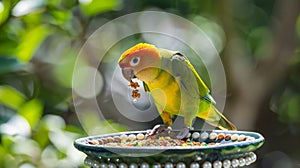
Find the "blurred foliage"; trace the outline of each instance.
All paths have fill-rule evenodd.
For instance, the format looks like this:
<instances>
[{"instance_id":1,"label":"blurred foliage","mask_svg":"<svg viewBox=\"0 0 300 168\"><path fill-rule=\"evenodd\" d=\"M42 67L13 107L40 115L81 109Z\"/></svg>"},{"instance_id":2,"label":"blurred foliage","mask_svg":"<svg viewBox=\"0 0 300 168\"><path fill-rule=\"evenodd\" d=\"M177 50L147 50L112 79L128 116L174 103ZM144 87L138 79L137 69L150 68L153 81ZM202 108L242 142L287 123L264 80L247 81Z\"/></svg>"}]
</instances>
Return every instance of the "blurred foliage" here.
<instances>
[{"instance_id":1,"label":"blurred foliage","mask_svg":"<svg viewBox=\"0 0 300 168\"><path fill-rule=\"evenodd\" d=\"M58 0L2 0L0 4L0 112L0 167L4 168L17 167L27 168L38 167L84 167L83 162L84 156L72 146L75 139L86 135L80 125L72 108L71 101L71 81L74 65L78 51L76 47L85 41L84 37L86 26L90 19L95 15L120 8L122 2L118 0L100 1L85 0L80 1L72 0L68 1Z\"/></svg>"},{"instance_id":2,"label":"blurred foliage","mask_svg":"<svg viewBox=\"0 0 300 168\"><path fill-rule=\"evenodd\" d=\"M223 9L224 2L205 0L167 0L163 1L153 0L67 0L1 0L0 5L0 167L6 168L15 167L29 168L40 167L84 167L83 162L84 155L76 150L72 144L75 139L86 135L75 114L72 102L72 75L79 48L83 45L89 35L100 26L110 20L128 13L146 10L162 10L182 16L191 20L205 32L216 47L225 63L230 95L240 95L236 92L243 94L242 90L236 89L243 79L236 76L231 71L236 64L241 63L240 69L235 70L243 76L243 72L252 71L243 69L246 65L255 70L262 62L266 62L271 57L274 38L274 30L281 24L276 16L272 16L278 7L275 0L259 1L260 0L230 1L229 9ZM260 103L260 109L267 109L252 122L256 127L250 129L257 129L265 135L268 142L264 153L270 153L267 157L272 158L272 150L280 150L277 145L289 145L291 141L298 142L300 135L300 82L298 73L300 69L300 46L300 15L295 25L296 35L296 48L292 50L293 57L287 64L287 68L282 77L272 82L270 92L266 93ZM129 129L118 124L119 119L113 119L101 123L103 133L111 131L108 125L113 125L115 129L121 131ZM292 146L281 149L293 159L299 158L300 154ZM238 41L240 52L226 50L226 46L231 45L233 41ZM122 50L143 39L137 38L127 42L126 47L122 46ZM112 52L113 58L106 58L106 62L113 63L117 57L119 53ZM278 141L282 134L287 135L283 143ZM273 119L269 116L275 116L272 123L265 123L266 120ZM229 19L225 17L226 10L230 10ZM94 119L92 115L83 119L90 121ZM227 55L239 55L233 60ZM271 136L275 136L277 140L268 141ZM259 129L257 123L264 123ZM205 70L198 65L197 69ZM94 127L91 121L89 127ZM279 131L271 130L277 127ZM240 86L241 89L249 86ZM114 66L110 65L110 70Z\"/></svg>"}]
</instances>

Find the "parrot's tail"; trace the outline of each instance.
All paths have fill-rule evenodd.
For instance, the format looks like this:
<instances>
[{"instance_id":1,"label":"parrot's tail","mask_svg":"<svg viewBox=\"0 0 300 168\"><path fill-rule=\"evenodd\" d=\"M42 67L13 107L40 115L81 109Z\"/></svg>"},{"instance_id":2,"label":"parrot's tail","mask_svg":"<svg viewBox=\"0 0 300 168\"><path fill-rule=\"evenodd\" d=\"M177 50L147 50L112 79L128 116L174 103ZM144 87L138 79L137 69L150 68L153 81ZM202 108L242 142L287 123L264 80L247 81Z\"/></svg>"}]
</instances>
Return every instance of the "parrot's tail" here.
<instances>
[{"instance_id":1,"label":"parrot's tail","mask_svg":"<svg viewBox=\"0 0 300 168\"><path fill-rule=\"evenodd\" d=\"M219 126L217 127L223 130L237 130L236 126L231 122L222 114L217 110L216 110L218 114L220 117L220 119L217 126Z\"/></svg>"},{"instance_id":2,"label":"parrot's tail","mask_svg":"<svg viewBox=\"0 0 300 168\"><path fill-rule=\"evenodd\" d=\"M199 113L197 117L205 119L206 122L223 130L237 130L236 126L231 122L221 113L212 105L206 112L207 113Z\"/></svg>"}]
</instances>

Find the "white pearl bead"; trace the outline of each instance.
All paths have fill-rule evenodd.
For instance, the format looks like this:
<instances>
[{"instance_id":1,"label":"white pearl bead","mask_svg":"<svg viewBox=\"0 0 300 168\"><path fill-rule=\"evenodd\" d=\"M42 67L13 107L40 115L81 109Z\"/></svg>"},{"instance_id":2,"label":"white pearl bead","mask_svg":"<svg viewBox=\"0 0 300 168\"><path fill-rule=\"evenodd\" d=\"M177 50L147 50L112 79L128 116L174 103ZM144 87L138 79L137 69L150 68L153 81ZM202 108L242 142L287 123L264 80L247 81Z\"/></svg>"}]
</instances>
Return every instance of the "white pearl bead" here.
<instances>
[{"instance_id":1,"label":"white pearl bead","mask_svg":"<svg viewBox=\"0 0 300 168\"><path fill-rule=\"evenodd\" d=\"M200 137L202 140L206 140L209 136L210 135L206 132L202 132L204 133L201 133Z\"/></svg>"},{"instance_id":2,"label":"white pearl bead","mask_svg":"<svg viewBox=\"0 0 300 168\"><path fill-rule=\"evenodd\" d=\"M145 136L143 135L145 134L140 133L136 135L136 138L139 140L143 140Z\"/></svg>"},{"instance_id":3,"label":"white pearl bead","mask_svg":"<svg viewBox=\"0 0 300 168\"><path fill-rule=\"evenodd\" d=\"M120 136L121 140L126 141L128 138L129 137L125 134L123 134Z\"/></svg>"},{"instance_id":4,"label":"white pearl bead","mask_svg":"<svg viewBox=\"0 0 300 168\"><path fill-rule=\"evenodd\" d=\"M154 165L153 163L153 168L161 168L161 165L159 163L155 163Z\"/></svg>"},{"instance_id":5,"label":"white pearl bead","mask_svg":"<svg viewBox=\"0 0 300 168\"><path fill-rule=\"evenodd\" d=\"M92 162L91 161L86 159L84 162L84 164L91 167L92 166Z\"/></svg>"},{"instance_id":6,"label":"white pearl bead","mask_svg":"<svg viewBox=\"0 0 300 168\"><path fill-rule=\"evenodd\" d=\"M223 163L223 167L226 168L230 168L231 164L230 160L224 160Z\"/></svg>"},{"instance_id":7,"label":"white pearl bead","mask_svg":"<svg viewBox=\"0 0 300 168\"><path fill-rule=\"evenodd\" d=\"M241 167L245 166L246 161L245 160L244 158L240 158L239 161L239 166Z\"/></svg>"},{"instance_id":8,"label":"white pearl bead","mask_svg":"<svg viewBox=\"0 0 300 168\"><path fill-rule=\"evenodd\" d=\"M253 163L256 161L257 157L255 153L251 152L250 155L252 162Z\"/></svg>"},{"instance_id":9,"label":"white pearl bead","mask_svg":"<svg viewBox=\"0 0 300 168\"><path fill-rule=\"evenodd\" d=\"M204 168L212 168L212 164L208 161L205 161L202 166Z\"/></svg>"},{"instance_id":10,"label":"white pearl bead","mask_svg":"<svg viewBox=\"0 0 300 168\"><path fill-rule=\"evenodd\" d=\"M233 134L231 137L232 142L233 141L236 141L238 139L239 135L237 134Z\"/></svg>"},{"instance_id":11,"label":"white pearl bead","mask_svg":"<svg viewBox=\"0 0 300 168\"><path fill-rule=\"evenodd\" d=\"M100 166L100 168L107 168L108 167L107 164L103 163L101 163Z\"/></svg>"},{"instance_id":12,"label":"white pearl bead","mask_svg":"<svg viewBox=\"0 0 300 168\"><path fill-rule=\"evenodd\" d=\"M149 164L147 163L142 163L140 167L143 168L149 168Z\"/></svg>"},{"instance_id":13,"label":"white pearl bead","mask_svg":"<svg viewBox=\"0 0 300 168\"><path fill-rule=\"evenodd\" d=\"M127 164L123 163L120 163L119 166L119 168L127 168L128 167Z\"/></svg>"},{"instance_id":14,"label":"white pearl bead","mask_svg":"<svg viewBox=\"0 0 300 168\"><path fill-rule=\"evenodd\" d=\"M165 168L173 168L173 164L169 162L165 164Z\"/></svg>"},{"instance_id":15,"label":"white pearl bead","mask_svg":"<svg viewBox=\"0 0 300 168\"><path fill-rule=\"evenodd\" d=\"M222 162L217 160L213 163L213 168L222 168Z\"/></svg>"},{"instance_id":16,"label":"white pearl bead","mask_svg":"<svg viewBox=\"0 0 300 168\"><path fill-rule=\"evenodd\" d=\"M232 167L235 168L239 166L239 160L237 159L233 159L231 162Z\"/></svg>"},{"instance_id":17,"label":"white pearl bead","mask_svg":"<svg viewBox=\"0 0 300 168\"><path fill-rule=\"evenodd\" d=\"M132 141L136 140L136 135L132 134L131 133L128 137L129 140Z\"/></svg>"},{"instance_id":18,"label":"white pearl bead","mask_svg":"<svg viewBox=\"0 0 300 168\"><path fill-rule=\"evenodd\" d=\"M101 166L96 162L94 162L92 167L95 168L99 168Z\"/></svg>"},{"instance_id":19,"label":"white pearl bead","mask_svg":"<svg viewBox=\"0 0 300 168\"><path fill-rule=\"evenodd\" d=\"M138 168L138 165L135 163L131 163L129 166L129 168Z\"/></svg>"},{"instance_id":20,"label":"white pearl bead","mask_svg":"<svg viewBox=\"0 0 300 168\"><path fill-rule=\"evenodd\" d=\"M190 168L200 168L200 167L199 163L193 162L192 164L191 162Z\"/></svg>"},{"instance_id":21,"label":"white pearl bead","mask_svg":"<svg viewBox=\"0 0 300 168\"><path fill-rule=\"evenodd\" d=\"M209 139L214 140L217 138L217 134L215 132L211 132L209 136Z\"/></svg>"},{"instance_id":22,"label":"white pearl bead","mask_svg":"<svg viewBox=\"0 0 300 168\"><path fill-rule=\"evenodd\" d=\"M200 133L198 132L194 132L192 135L193 140L194 139L198 139L200 137Z\"/></svg>"},{"instance_id":23,"label":"white pearl bead","mask_svg":"<svg viewBox=\"0 0 300 168\"><path fill-rule=\"evenodd\" d=\"M178 164L177 162L176 168L186 168L186 167L185 163L181 162L179 162Z\"/></svg>"},{"instance_id":24,"label":"white pearl bead","mask_svg":"<svg viewBox=\"0 0 300 168\"><path fill-rule=\"evenodd\" d=\"M109 165L108 163L108 168L116 168L116 165L112 163L110 163Z\"/></svg>"},{"instance_id":25,"label":"white pearl bead","mask_svg":"<svg viewBox=\"0 0 300 168\"><path fill-rule=\"evenodd\" d=\"M247 137L246 136L242 134L238 136L238 141L245 141L243 140Z\"/></svg>"},{"instance_id":26,"label":"white pearl bead","mask_svg":"<svg viewBox=\"0 0 300 168\"><path fill-rule=\"evenodd\" d=\"M250 155L249 157L248 155L245 159L245 163L246 165L250 165L252 162Z\"/></svg>"}]
</instances>

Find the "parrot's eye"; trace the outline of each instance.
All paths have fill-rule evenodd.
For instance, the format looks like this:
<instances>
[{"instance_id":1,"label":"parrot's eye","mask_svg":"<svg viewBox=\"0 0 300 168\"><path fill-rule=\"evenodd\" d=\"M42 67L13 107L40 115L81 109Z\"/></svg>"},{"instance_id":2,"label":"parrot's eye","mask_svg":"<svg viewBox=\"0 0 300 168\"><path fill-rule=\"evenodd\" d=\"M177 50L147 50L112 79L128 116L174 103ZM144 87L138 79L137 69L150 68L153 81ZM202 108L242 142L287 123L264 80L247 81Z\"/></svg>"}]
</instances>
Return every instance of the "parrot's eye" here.
<instances>
[{"instance_id":1,"label":"parrot's eye","mask_svg":"<svg viewBox=\"0 0 300 168\"><path fill-rule=\"evenodd\" d=\"M140 57L136 56L137 57L132 58L130 62L131 67L132 66L135 66L139 64L140 61Z\"/></svg>"}]
</instances>

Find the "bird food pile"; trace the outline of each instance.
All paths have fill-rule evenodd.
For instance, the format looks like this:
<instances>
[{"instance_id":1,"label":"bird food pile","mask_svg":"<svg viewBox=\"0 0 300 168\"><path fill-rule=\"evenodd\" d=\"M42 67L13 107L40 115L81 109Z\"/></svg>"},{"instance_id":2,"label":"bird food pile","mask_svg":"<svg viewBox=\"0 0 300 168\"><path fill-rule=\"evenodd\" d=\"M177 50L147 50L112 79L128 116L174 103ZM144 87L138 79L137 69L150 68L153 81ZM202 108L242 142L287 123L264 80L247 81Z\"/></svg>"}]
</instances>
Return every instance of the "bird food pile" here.
<instances>
[{"instance_id":1,"label":"bird food pile","mask_svg":"<svg viewBox=\"0 0 300 168\"><path fill-rule=\"evenodd\" d=\"M138 89L136 89L140 87L141 86L137 83L139 82L133 82L131 79L130 82L128 85L129 87L133 88L131 97L134 98L134 102L138 101L136 99L136 98L140 98L141 95L140 94Z\"/></svg>"},{"instance_id":2,"label":"bird food pile","mask_svg":"<svg viewBox=\"0 0 300 168\"><path fill-rule=\"evenodd\" d=\"M108 137L96 139L91 140L86 142L87 144L92 145L97 145L111 147L139 147L146 146L150 147L159 146L216 146L221 144L221 143L233 141L249 141L255 138L247 136L240 134L242 135L234 134L228 134L220 133L218 134L214 132L209 133L205 132L201 133L197 132L192 133L189 138L183 139L177 139L170 136L150 136L147 134L140 133L136 134L128 134L130 135L123 134L119 136Z\"/></svg>"}]
</instances>

